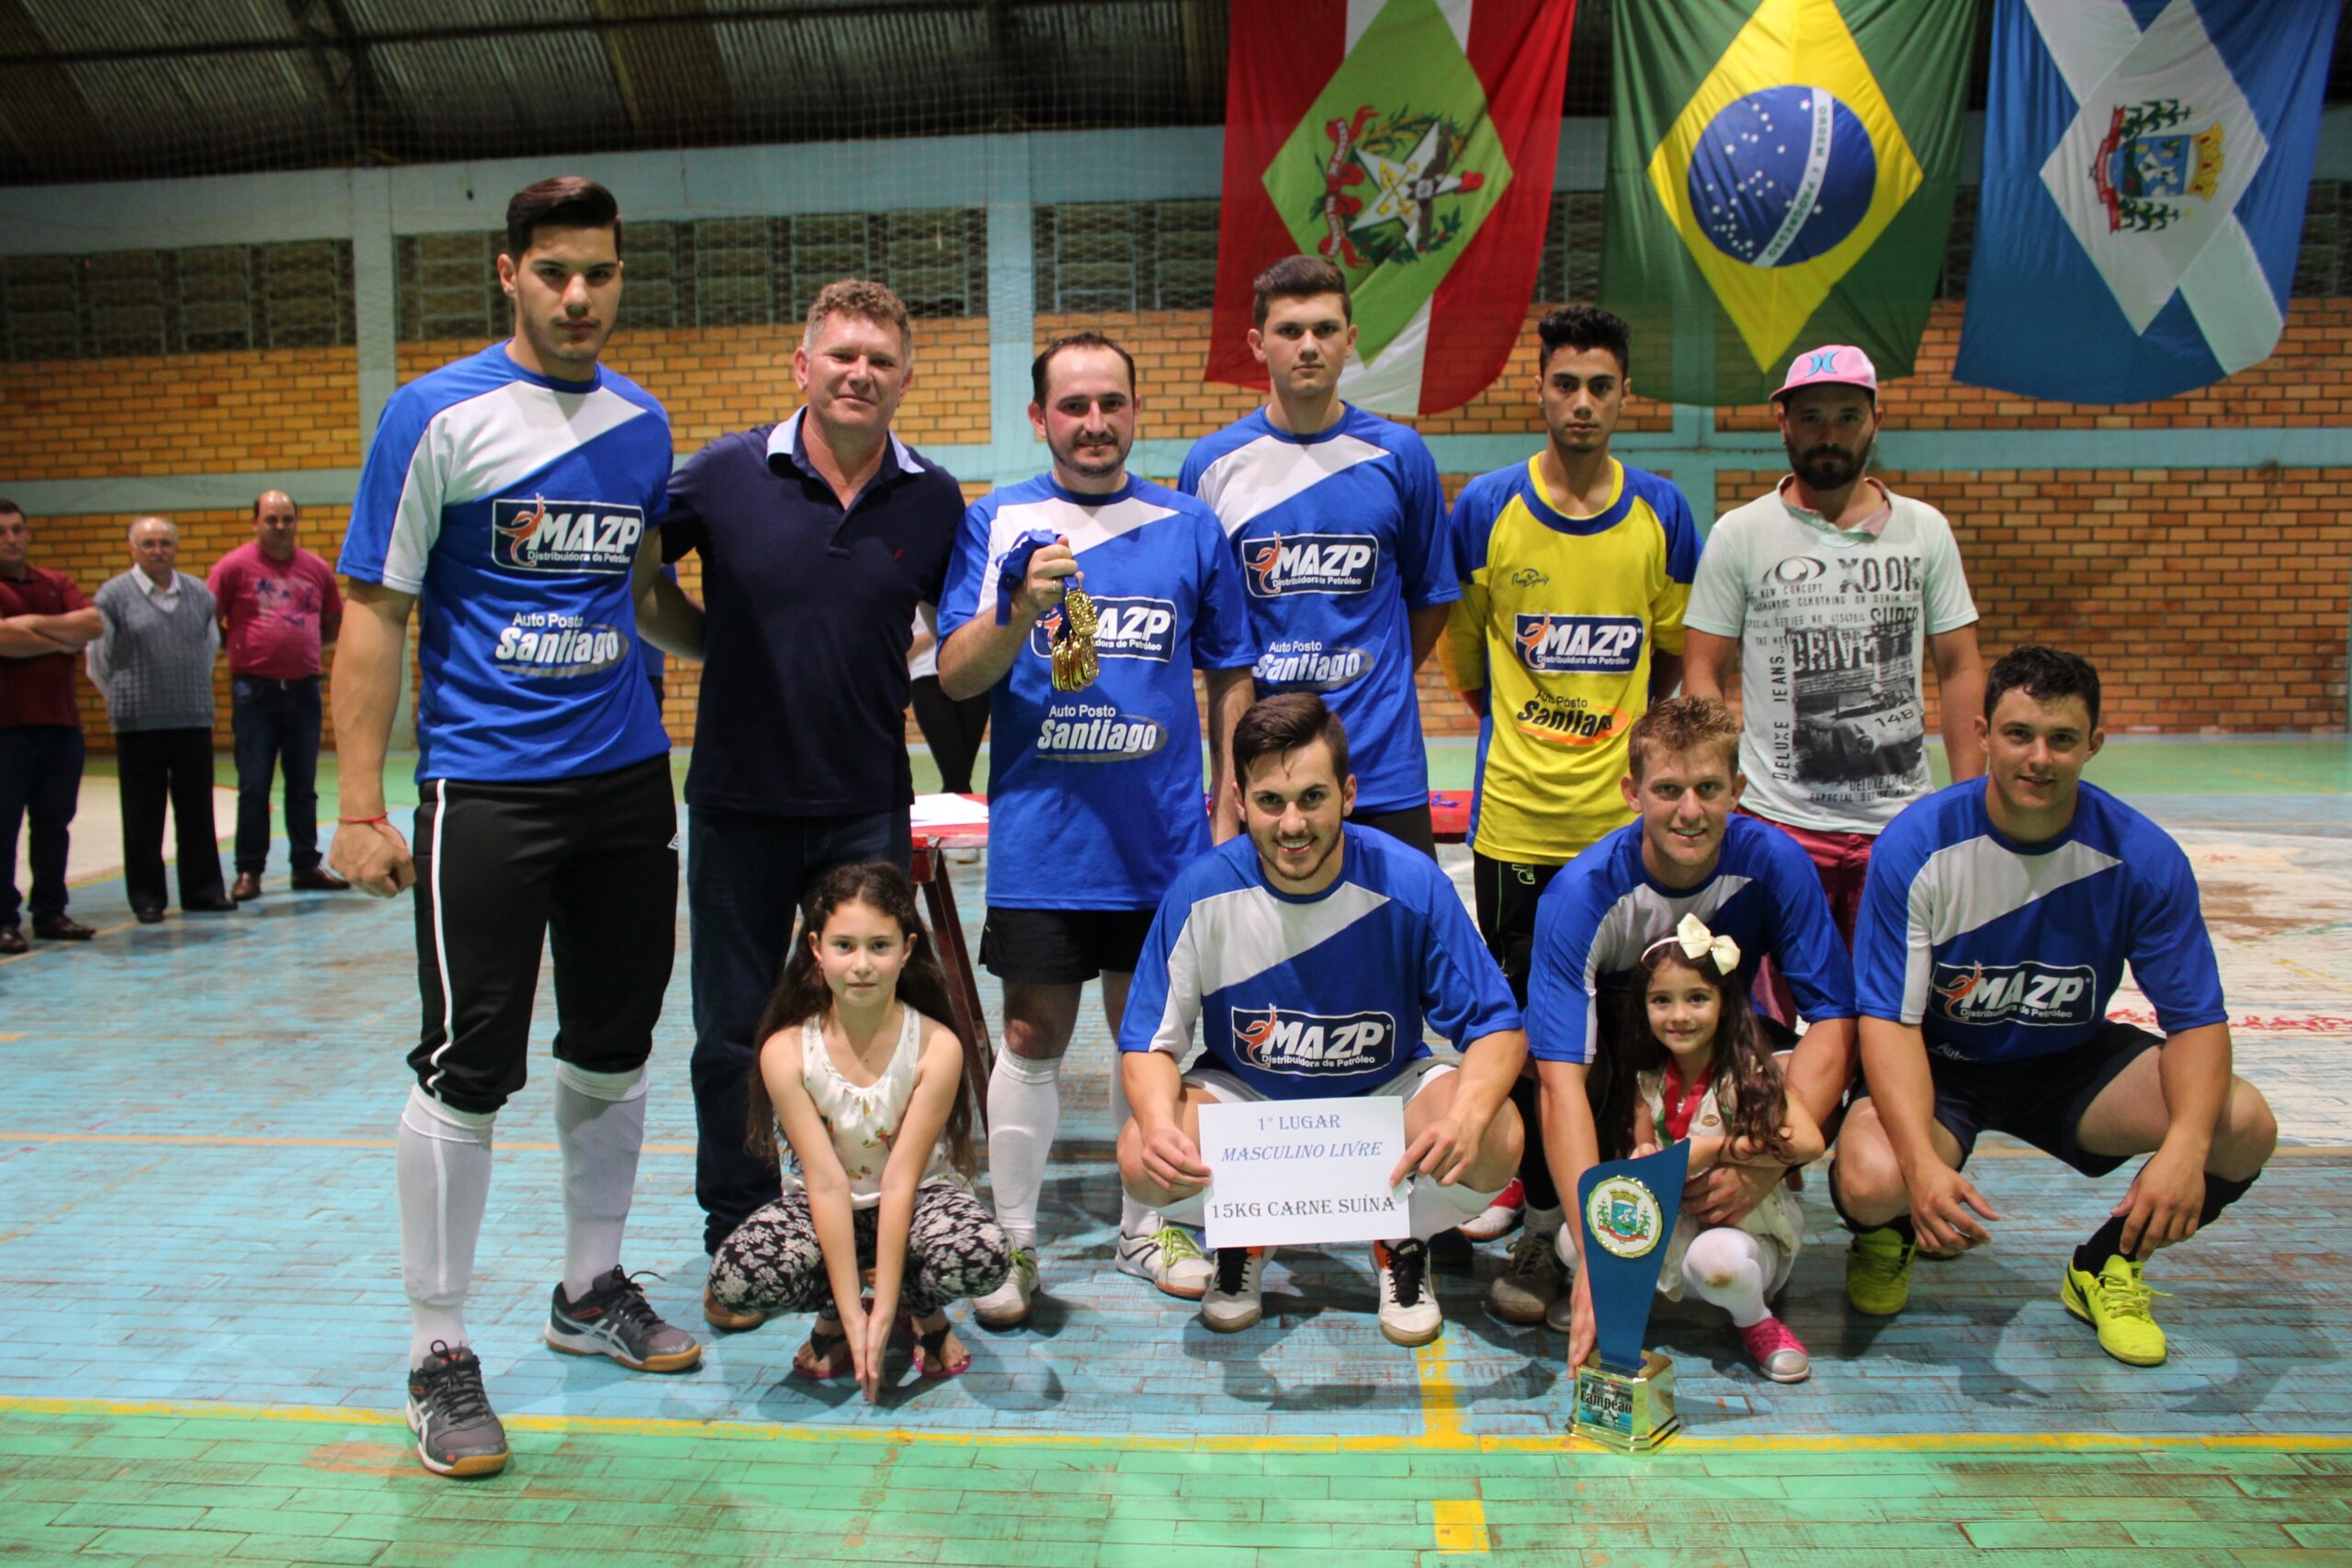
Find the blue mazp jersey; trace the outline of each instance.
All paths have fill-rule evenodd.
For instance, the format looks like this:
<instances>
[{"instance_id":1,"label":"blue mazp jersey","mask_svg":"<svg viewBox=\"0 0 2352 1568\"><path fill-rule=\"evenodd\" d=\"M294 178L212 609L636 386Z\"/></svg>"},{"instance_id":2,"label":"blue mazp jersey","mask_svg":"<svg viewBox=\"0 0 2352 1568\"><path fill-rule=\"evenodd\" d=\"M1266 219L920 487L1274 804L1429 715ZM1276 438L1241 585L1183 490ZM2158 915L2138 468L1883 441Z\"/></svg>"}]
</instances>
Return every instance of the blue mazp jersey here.
<instances>
[{"instance_id":1,"label":"blue mazp jersey","mask_svg":"<svg viewBox=\"0 0 2352 1568\"><path fill-rule=\"evenodd\" d=\"M1373 1091L1430 1050L1422 1039L1425 1023L1459 1046L1521 1024L1520 1010L1449 878L1429 858L1376 830L1346 826L1340 875L1321 894L1300 897L1267 886L1251 840L1238 837L1186 867L1162 900L1136 967L1118 1041L1123 1051L1163 1050L1182 1060L1199 1033L1204 1061L1277 1100L1353 1095Z\"/></svg>"},{"instance_id":2,"label":"blue mazp jersey","mask_svg":"<svg viewBox=\"0 0 2352 1568\"><path fill-rule=\"evenodd\" d=\"M1984 807L1985 780L1952 784L1911 805L1882 833L1873 850L1856 934L1857 988L1863 1015L1920 1026L1930 1052L1981 1062L2032 1058L2081 1045L2098 1030L2127 963L2167 1035L2227 1019L2215 958L2188 857L2164 830L2104 791L2084 783L2072 824L2052 842L2022 847L1996 830Z\"/></svg>"},{"instance_id":3,"label":"blue mazp jersey","mask_svg":"<svg viewBox=\"0 0 2352 1568\"><path fill-rule=\"evenodd\" d=\"M1411 429L1349 406L1332 429L1306 437L1275 429L1262 409L1195 443L1184 462L1178 488L1208 502L1219 517L1244 570L1246 602L1261 653L1254 672L1259 694L1311 690L1321 694L1347 727L1360 814L1398 810L1427 802L1428 773L1414 681L1408 611L1452 603L1460 597L1445 542L1445 509L1435 464L1421 438Z\"/></svg>"},{"instance_id":4,"label":"blue mazp jersey","mask_svg":"<svg viewBox=\"0 0 2352 1568\"><path fill-rule=\"evenodd\" d=\"M1715 934L1732 936L1741 950L1733 994L1747 997L1763 956L1770 955L1789 980L1800 1014L1810 1022L1856 1016L1850 962L1831 916L1817 872L1801 846L1784 831L1751 817L1729 818L1715 874L1698 888L1671 890L1649 875L1641 860L1642 825L1637 821L1610 833L1567 864L1549 884L1538 902L1529 982L1530 1050L1538 1060L1592 1062L1606 1021L1597 1014L1603 984L1628 975L1647 947L1671 934L1684 914L1694 914Z\"/></svg>"},{"instance_id":5,"label":"blue mazp jersey","mask_svg":"<svg viewBox=\"0 0 2352 1568\"><path fill-rule=\"evenodd\" d=\"M418 778L486 782L549 780L605 773L667 751L668 741L639 660L630 571L641 537L662 520L672 461L671 429L659 401L609 368L587 383L558 382L522 369L500 343L409 383L390 399L367 457L338 568L345 575L419 597Z\"/></svg>"},{"instance_id":6,"label":"blue mazp jersey","mask_svg":"<svg viewBox=\"0 0 2352 1568\"><path fill-rule=\"evenodd\" d=\"M942 643L969 620L996 615L1001 559L1025 531L1040 528L1068 538L1098 613L1099 678L1084 691L1064 694L1052 689L1049 641L1061 612L1042 618L991 697L988 903L992 907L1063 909L1150 909L1180 869L1209 847L1193 669L1244 669L1255 659L1234 562L1215 517L1199 501L1137 479L1110 496L1077 496L1046 475L989 494L967 510L937 621Z\"/></svg>"}]
</instances>

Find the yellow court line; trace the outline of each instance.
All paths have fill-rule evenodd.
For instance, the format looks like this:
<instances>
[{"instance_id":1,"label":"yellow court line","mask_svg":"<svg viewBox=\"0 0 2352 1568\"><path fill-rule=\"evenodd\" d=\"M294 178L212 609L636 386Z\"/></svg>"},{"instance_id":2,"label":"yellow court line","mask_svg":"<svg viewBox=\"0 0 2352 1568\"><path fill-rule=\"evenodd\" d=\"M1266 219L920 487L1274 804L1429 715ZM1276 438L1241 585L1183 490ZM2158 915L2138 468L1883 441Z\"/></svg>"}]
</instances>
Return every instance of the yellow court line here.
<instances>
[{"instance_id":1,"label":"yellow court line","mask_svg":"<svg viewBox=\"0 0 2352 1568\"><path fill-rule=\"evenodd\" d=\"M1443 1499L1432 1501L1432 1519L1437 1552L1442 1555L1487 1553L1492 1548L1481 1499Z\"/></svg>"},{"instance_id":2,"label":"yellow court line","mask_svg":"<svg viewBox=\"0 0 2352 1568\"><path fill-rule=\"evenodd\" d=\"M1452 1337L1441 1335L1441 1338L1415 1348L1414 1357L1425 1436L1434 1438L1452 1439L1463 1437L1461 1401L1452 1377Z\"/></svg>"},{"instance_id":3,"label":"yellow court line","mask_svg":"<svg viewBox=\"0 0 2352 1568\"><path fill-rule=\"evenodd\" d=\"M680 1418L543 1416L524 1414L502 1417L507 1429L554 1434L693 1438L716 1440L990 1448L1079 1448L1120 1452L1250 1453L1572 1452L1599 1456L1611 1451L1564 1436L1386 1435L1355 1436L1207 1435L1187 1438L1142 1435L850 1427ZM2089 1432L1987 1434L1709 1435L1686 1431L1658 1453L1782 1452L1928 1453L1976 1451L2233 1450L2261 1452L2352 1452L2352 1435L2268 1434L2148 1435ZM165 1416L406 1428L400 1411L184 1401L125 1401L0 1395L0 1418L11 1414L77 1416Z\"/></svg>"}]
</instances>

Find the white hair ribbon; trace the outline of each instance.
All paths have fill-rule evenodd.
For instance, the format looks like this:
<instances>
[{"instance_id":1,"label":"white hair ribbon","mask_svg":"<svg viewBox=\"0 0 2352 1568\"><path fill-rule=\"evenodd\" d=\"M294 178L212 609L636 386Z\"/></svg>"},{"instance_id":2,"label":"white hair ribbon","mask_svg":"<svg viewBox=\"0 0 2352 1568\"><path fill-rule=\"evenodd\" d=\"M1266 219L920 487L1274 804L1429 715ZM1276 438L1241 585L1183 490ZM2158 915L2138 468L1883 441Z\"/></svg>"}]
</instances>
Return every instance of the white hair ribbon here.
<instances>
[{"instance_id":1,"label":"white hair ribbon","mask_svg":"<svg viewBox=\"0 0 2352 1568\"><path fill-rule=\"evenodd\" d=\"M1671 944L1677 945L1686 958L1694 964L1702 958L1712 957L1719 973L1728 976L1737 968L1741 954L1736 941L1727 934L1716 935L1694 914L1685 914L1672 934L1650 944L1642 953L1645 960L1658 948Z\"/></svg>"}]
</instances>

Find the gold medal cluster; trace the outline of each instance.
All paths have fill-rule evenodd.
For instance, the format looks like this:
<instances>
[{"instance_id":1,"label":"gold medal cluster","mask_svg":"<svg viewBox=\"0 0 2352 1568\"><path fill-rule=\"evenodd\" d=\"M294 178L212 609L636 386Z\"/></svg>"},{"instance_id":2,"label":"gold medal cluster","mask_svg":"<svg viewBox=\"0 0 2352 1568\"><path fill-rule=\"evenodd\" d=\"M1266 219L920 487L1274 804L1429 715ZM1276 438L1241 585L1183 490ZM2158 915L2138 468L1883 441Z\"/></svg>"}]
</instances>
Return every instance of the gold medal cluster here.
<instances>
[{"instance_id":1,"label":"gold medal cluster","mask_svg":"<svg viewBox=\"0 0 2352 1568\"><path fill-rule=\"evenodd\" d=\"M1096 641L1097 615L1092 599L1081 589L1072 586L1066 591L1061 621L1051 640L1051 681L1057 692L1072 693L1091 686L1099 672Z\"/></svg>"}]
</instances>

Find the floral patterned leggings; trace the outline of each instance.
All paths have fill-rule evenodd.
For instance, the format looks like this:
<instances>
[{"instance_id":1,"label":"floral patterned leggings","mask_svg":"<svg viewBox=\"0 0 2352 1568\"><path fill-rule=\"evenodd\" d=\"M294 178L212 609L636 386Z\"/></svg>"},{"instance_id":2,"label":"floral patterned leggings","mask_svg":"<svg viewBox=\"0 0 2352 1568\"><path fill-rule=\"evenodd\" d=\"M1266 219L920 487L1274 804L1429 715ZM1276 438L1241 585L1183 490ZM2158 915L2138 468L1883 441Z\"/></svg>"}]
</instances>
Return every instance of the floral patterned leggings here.
<instances>
[{"instance_id":1,"label":"floral patterned leggings","mask_svg":"<svg viewBox=\"0 0 2352 1568\"><path fill-rule=\"evenodd\" d=\"M830 1315L835 1303L807 1196L796 1192L759 1209L722 1244L712 1263L709 1279L712 1295L729 1309L775 1314L814 1311ZM952 1183L933 1180L918 1188L910 1227L900 1306L915 1317L929 1316L954 1300L984 1294L1000 1285L1010 1269L1010 1250L1003 1234L988 1211L969 1190ZM854 1211L854 1230L859 1268L871 1268L876 1258L878 1207Z\"/></svg>"}]
</instances>

